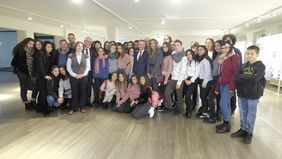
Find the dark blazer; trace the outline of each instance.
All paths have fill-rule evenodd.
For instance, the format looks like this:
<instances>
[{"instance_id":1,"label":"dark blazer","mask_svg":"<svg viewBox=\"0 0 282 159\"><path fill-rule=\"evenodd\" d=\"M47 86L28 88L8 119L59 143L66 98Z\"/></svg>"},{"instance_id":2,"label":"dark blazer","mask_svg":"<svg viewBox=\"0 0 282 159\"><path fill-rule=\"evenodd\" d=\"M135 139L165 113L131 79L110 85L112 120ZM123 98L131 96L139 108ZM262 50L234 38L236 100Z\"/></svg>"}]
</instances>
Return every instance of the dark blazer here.
<instances>
[{"instance_id":1,"label":"dark blazer","mask_svg":"<svg viewBox=\"0 0 282 159\"><path fill-rule=\"evenodd\" d=\"M137 52L134 54L134 58L133 73L137 75L138 76L142 75L147 73L147 67L148 53L145 49L142 55L139 59L138 61L137 58L139 52Z\"/></svg>"},{"instance_id":2,"label":"dark blazer","mask_svg":"<svg viewBox=\"0 0 282 159\"><path fill-rule=\"evenodd\" d=\"M93 65L97 56L97 52L92 48L89 48L90 52L90 56L89 54L90 57L91 71L89 71L92 78L91 72L93 72L94 65ZM84 49L83 52L84 53L86 53Z\"/></svg>"}]
</instances>

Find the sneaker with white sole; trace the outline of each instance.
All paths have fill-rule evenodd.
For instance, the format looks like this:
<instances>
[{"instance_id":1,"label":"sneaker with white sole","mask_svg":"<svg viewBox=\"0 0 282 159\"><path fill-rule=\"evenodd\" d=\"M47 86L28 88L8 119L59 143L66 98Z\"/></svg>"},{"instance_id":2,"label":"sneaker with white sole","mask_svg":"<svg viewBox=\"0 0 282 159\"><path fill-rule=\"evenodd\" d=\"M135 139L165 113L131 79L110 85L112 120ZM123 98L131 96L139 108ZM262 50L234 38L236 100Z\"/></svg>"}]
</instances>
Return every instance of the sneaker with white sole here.
<instances>
[{"instance_id":1,"label":"sneaker with white sole","mask_svg":"<svg viewBox=\"0 0 282 159\"><path fill-rule=\"evenodd\" d=\"M153 107L151 107L148 112L150 118L153 118L155 112Z\"/></svg>"}]
</instances>

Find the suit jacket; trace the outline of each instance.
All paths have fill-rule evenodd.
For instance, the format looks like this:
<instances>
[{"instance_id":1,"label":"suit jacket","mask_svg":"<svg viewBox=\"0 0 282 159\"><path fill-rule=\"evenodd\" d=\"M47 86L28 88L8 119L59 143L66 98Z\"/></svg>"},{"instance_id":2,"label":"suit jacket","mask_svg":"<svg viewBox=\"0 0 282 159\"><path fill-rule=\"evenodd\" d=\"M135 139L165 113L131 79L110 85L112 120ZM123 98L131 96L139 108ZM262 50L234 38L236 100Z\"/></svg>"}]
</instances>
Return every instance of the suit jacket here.
<instances>
[{"instance_id":1,"label":"suit jacket","mask_svg":"<svg viewBox=\"0 0 282 159\"><path fill-rule=\"evenodd\" d=\"M91 69L90 74L93 70L94 66L94 62L96 58L97 54L97 53L93 48L89 48L90 52L90 54L87 54L91 57L90 58ZM84 49L83 52L84 53L86 53Z\"/></svg>"},{"instance_id":2,"label":"suit jacket","mask_svg":"<svg viewBox=\"0 0 282 159\"><path fill-rule=\"evenodd\" d=\"M139 59L138 61L137 58L139 52L137 52L134 54L134 58L133 73L137 75L138 76L145 74L147 74L147 68L148 52L145 50L144 50L142 55Z\"/></svg>"}]
</instances>

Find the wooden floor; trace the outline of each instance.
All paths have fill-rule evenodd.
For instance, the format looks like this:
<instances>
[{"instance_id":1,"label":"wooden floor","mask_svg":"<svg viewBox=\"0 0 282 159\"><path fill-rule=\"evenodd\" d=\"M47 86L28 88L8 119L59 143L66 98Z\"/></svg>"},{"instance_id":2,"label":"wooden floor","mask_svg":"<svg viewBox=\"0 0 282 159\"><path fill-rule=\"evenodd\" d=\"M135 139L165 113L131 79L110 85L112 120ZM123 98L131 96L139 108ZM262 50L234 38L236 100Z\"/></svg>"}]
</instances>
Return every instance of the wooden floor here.
<instances>
[{"instance_id":1,"label":"wooden floor","mask_svg":"<svg viewBox=\"0 0 282 159\"><path fill-rule=\"evenodd\" d=\"M26 112L20 100L18 83L16 77L11 73L1 73L0 74L0 159L16 159L20 158L31 159L117 159L221 159L282 159L282 100L275 96L273 91L267 90L263 99L260 101L253 141L251 145L245 145L239 140L230 139L230 134L216 134L214 124L210 125L205 124L195 118L188 120L180 116L175 116L171 114L157 113L153 119L145 118L138 120L134 120L130 115L114 113L109 110L95 109L88 109L86 114L77 113L71 116L65 114L55 113L48 117L42 117L42 115L34 112ZM238 109L232 119L232 131L236 131L239 127L239 116Z\"/></svg>"}]
</instances>

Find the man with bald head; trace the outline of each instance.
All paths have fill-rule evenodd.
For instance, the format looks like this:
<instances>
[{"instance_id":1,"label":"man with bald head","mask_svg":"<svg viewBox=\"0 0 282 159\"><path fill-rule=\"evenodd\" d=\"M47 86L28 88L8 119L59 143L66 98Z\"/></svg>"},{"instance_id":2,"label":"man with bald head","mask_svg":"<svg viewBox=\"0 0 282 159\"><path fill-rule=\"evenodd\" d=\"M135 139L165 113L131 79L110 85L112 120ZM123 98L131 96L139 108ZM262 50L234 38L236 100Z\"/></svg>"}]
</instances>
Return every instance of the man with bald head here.
<instances>
[{"instance_id":1,"label":"man with bald head","mask_svg":"<svg viewBox=\"0 0 282 159\"><path fill-rule=\"evenodd\" d=\"M92 41L93 41L91 37L86 37L84 40L84 53L88 55L90 58L91 67L91 71L89 71L88 78L87 88L86 97L86 106L91 107L92 107L91 99L92 87L93 83L92 85L92 73L91 73L93 68L93 64L95 57L95 53L93 49L91 47Z\"/></svg>"}]
</instances>

